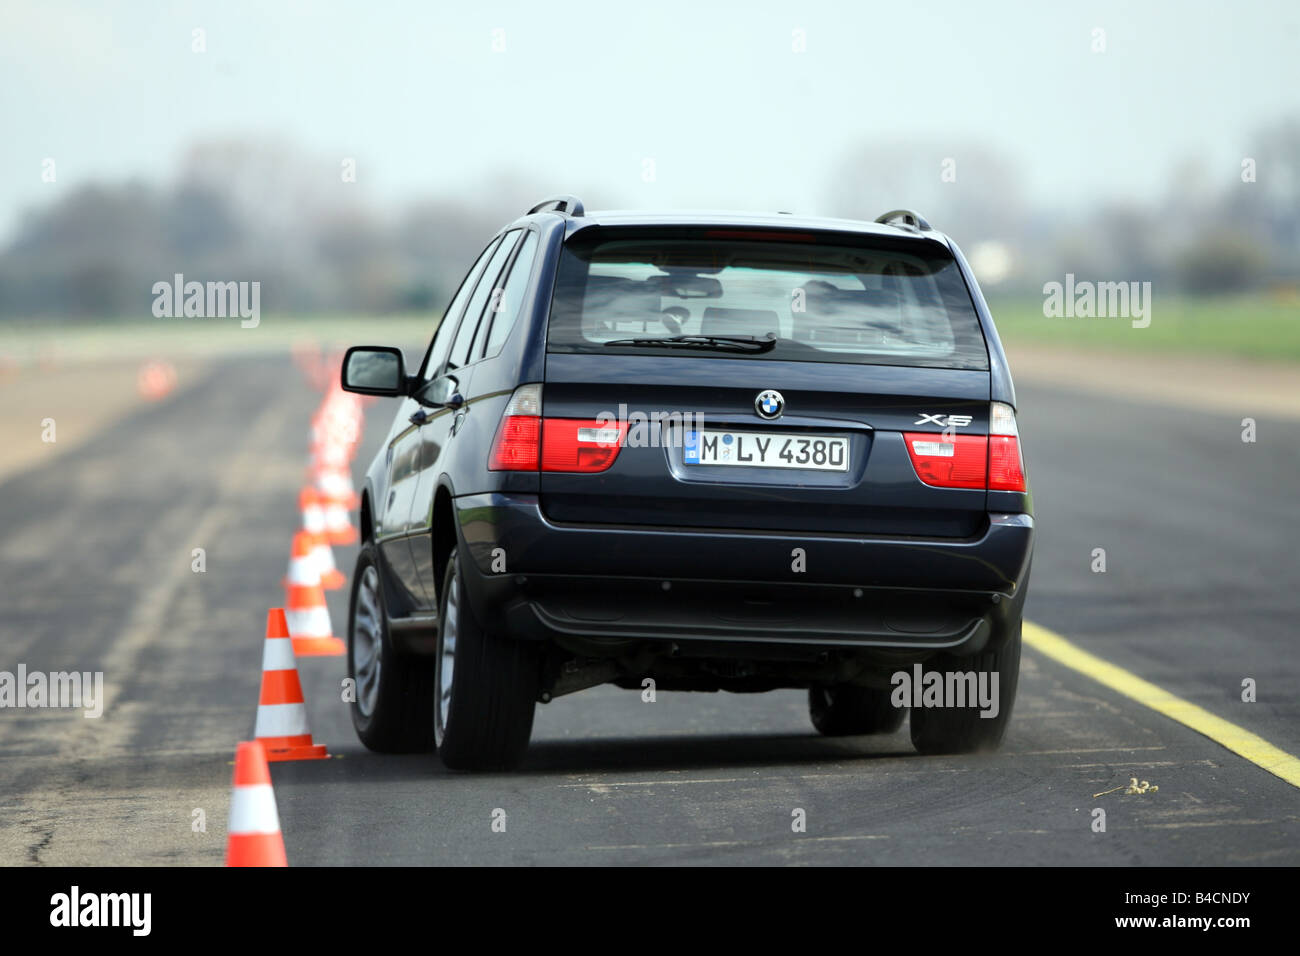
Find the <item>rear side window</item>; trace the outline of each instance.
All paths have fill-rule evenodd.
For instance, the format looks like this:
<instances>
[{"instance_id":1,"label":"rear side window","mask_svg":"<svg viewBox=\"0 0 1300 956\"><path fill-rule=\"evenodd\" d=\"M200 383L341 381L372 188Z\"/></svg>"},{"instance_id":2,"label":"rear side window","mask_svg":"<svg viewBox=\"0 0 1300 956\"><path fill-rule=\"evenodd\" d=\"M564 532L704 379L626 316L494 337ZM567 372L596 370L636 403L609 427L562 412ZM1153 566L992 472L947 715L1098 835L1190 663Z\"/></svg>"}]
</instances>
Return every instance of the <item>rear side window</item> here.
<instances>
[{"instance_id":1,"label":"rear side window","mask_svg":"<svg viewBox=\"0 0 1300 956\"><path fill-rule=\"evenodd\" d=\"M472 344L475 338L483 312L493 289L499 286L498 277L507 258L519 238L520 230L514 230L505 234L481 276L466 308L465 314L451 349L449 368L457 368L469 364Z\"/></svg>"},{"instance_id":2,"label":"rear side window","mask_svg":"<svg viewBox=\"0 0 1300 956\"><path fill-rule=\"evenodd\" d=\"M485 265L488 261L499 240L494 240L481 254L470 270L447 309L436 331L425 359L424 368L426 377L430 379L440 373L455 331L457 321Z\"/></svg>"},{"instance_id":3,"label":"rear side window","mask_svg":"<svg viewBox=\"0 0 1300 956\"><path fill-rule=\"evenodd\" d=\"M979 320L955 260L947 250L931 242L910 242L849 235L718 229L672 230L591 229L574 236L562 253L548 332L550 352L613 352L978 369L988 369L988 357ZM629 339L664 339L676 336L733 336L776 339L767 351L721 352L628 343Z\"/></svg>"},{"instance_id":4,"label":"rear side window","mask_svg":"<svg viewBox=\"0 0 1300 956\"><path fill-rule=\"evenodd\" d=\"M495 301L495 306L489 305L490 328L484 353L485 357L491 357L499 352L517 319L530 276L538 242L537 234L529 230L513 263L501 294Z\"/></svg>"}]
</instances>

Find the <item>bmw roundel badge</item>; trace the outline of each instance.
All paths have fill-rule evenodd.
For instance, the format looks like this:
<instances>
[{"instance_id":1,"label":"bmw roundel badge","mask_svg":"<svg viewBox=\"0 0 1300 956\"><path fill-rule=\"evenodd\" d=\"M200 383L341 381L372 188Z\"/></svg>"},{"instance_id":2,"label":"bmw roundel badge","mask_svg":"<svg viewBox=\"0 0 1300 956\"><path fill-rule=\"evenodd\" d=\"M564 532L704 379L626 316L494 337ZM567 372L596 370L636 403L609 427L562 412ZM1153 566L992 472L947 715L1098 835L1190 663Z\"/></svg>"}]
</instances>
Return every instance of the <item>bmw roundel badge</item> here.
<instances>
[{"instance_id":1,"label":"bmw roundel badge","mask_svg":"<svg viewBox=\"0 0 1300 956\"><path fill-rule=\"evenodd\" d=\"M755 410L760 417L768 420L779 418L783 413L785 401L782 395L777 390L767 389L759 393L754 402Z\"/></svg>"}]
</instances>

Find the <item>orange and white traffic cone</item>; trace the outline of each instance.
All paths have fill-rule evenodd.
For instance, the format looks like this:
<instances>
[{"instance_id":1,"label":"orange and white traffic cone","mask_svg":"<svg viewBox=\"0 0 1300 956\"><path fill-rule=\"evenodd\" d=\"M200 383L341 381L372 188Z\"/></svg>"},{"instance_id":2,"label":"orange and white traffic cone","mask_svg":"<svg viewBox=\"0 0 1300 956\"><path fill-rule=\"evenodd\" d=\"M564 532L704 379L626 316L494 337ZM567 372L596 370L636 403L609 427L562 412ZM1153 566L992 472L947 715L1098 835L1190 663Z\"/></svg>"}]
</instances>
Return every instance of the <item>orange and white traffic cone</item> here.
<instances>
[{"instance_id":1,"label":"orange and white traffic cone","mask_svg":"<svg viewBox=\"0 0 1300 956\"><path fill-rule=\"evenodd\" d=\"M276 608L269 610L264 648L262 682L254 736L265 748L267 761L276 761L326 758L328 754L325 746L314 743L308 727L305 703L297 669L293 643L289 636L284 609Z\"/></svg>"},{"instance_id":2,"label":"orange and white traffic cone","mask_svg":"<svg viewBox=\"0 0 1300 956\"><path fill-rule=\"evenodd\" d=\"M303 656L338 656L346 653L346 643L332 634L332 625L323 589L318 581L312 584L290 585L287 589L287 605L285 609L288 631L295 654Z\"/></svg>"},{"instance_id":3,"label":"orange and white traffic cone","mask_svg":"<svg viewBox=\"0 0 1300 956\"><path fill-rule=\"evenodd\" d=\"M352 524L347 507L344 501L338 498L326 497L324 501L325 533L330 545L349 545L355 543L359 537L359 533L356 527Z\"/></svg>"},{"instance_id":4,"label":"orange and white traffic cone","mask_svg":"<svg viewBox=\"0 0 1300 956\"><path fill-rule=\"evenodd\" d=\"M324 536L301 529L294 535L288 571L283 583L286 590L295 587L307 587L319 584L323 588L331 590L343 587L346 583L346 578L337 568L330 548Z\"/></svg>"},{"instance_id":5,"label":"orange and white traffic cone","mask_svg":"<svg viewBox=\"0 0 1300 956\"><path fill-rule=\"evenodd\" d=\"M299 498L299 506L302 518L303 528L309 532L321 534L326 532L325 511L319 493L315 487L308 485L301 490Z\"/></svg>"},{"instance_id":6,"label":"orange and white traffic cone","mask_svg":"<svg viewBox=\"0 0 1300 956\"><path fill-rule=\"evenodd\" d=\"M175 387L177 378L174 366L165 361L158 360L149 362L143 365L138 372L137 381L138 390L141 396L149 400L158 400L167 396Z\"/></svg>"},{"instance_id":7,"label":"orange and white traffic cone","mask_svg":"<svg viewBox=\"0 0 1300 956\"><path fill-rule=\"evenodd\" d=\"M261 742L239 742L236 751L228 829L226 865L230 867L286 867L287 861L265 750Z\"/></svg>"},{"instance_id":8,"label":"orange and white traffic cone","mask_svg":"<svg viewBox=\"0 0 1300 956\"><path fill-rule=\"evenodd\" d=\"M327 590L333 590L341 588L346 584L346 577L338 568L335 562L332 550L325 536L321 534L312 535L312 558L317 567L321 587Z\"/></svg>"},{"instance_id":9,"label":"orange and white traffic cone","mask_svg":"<svg viewBox=\"0 0 1300 956\"><path fill-rule=\"evenodd\" d=\"M294 534L288 570L283 584L286 589L295 586L304 586L320 583L320 562L316 554L316 542L318 536L305 530L300 530Z\"/></svg>"},{"instance_id":10,"label":"orange and white traffic cone","mask_svg":"<svg viewBox=\"0 0 1300 956\"><path fill-rule=\"evenodd\" d=\"M355 491L350 474L347 469L328 465L323 465L317 468L316 479L316 487L322 496L339 501L348 509L356 508L359 503L359 498Z\"/></svg>"},{"instance_id":11,"label":"orange and white traffic cone","mask_svg":"<svg viewBox=\"0 0 1300 956\"><path fill-rule=\"evenodd\" d=\"M339 469L348 467L352 459L352 449L332 442L321 442L313 445L311 460L313 466L317 468Z\"/></svg>"}]
</instances>

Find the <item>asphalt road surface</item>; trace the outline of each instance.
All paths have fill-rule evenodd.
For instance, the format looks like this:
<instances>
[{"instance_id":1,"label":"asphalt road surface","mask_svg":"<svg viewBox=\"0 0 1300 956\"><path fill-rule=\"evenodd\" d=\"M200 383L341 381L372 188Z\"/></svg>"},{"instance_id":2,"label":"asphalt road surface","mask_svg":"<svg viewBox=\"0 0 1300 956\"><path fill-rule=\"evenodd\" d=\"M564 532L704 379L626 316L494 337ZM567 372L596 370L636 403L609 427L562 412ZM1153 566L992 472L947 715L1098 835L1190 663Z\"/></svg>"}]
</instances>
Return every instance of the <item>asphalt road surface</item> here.
<instances>
[{"instance_id":1,"label":"asphalt road surface","mask_svg":"<svg viewBox=\"0 0 1300 956\"><path fill-rule=\"evenodd\" d=\"M335 758L272 767L290 864L880 863L885 864L1300 864L1300 790L1224 747L1026 647L1016 712L1004 748L996 755L939 759L916 756L904 730L884 738L821 739L812 729L800 691L746 696L665 693L645 704L638 693L599 688L539 706L532 747L522 770L507 774L450 774L432 757L369 754L356 740L340 692L343 658L300 660L313 733ZM285 357L215 360L202 380L101 430L92 440L0 483L0 671L104 671L107 702L102 718L61 710L0 710L0 864L218 864L223 860L233 748L252 733L266 608L280 603L311 414L319 399ZM1240 421L1252 409L1225 408L1221 414L1110 400L1020 384L1021 417L1040 528L1027 617L1105 659L1294 753L1300 752L1300 658L1297 654L1300 422L1259 417L1257 443L1242 443ZM359 474L385 431L394 407L383 401L369 408ZM1158 792L1095 796L1132 778L1158 785ZM329 595L336 633L346 634L346 591ZM1257 681L1257 702L1241 701L1243 678ZM1092 832L1096 807L1106 810L1106 832ZM335 557L350 572L356 549L343 548ZM1091 570L1096 548L1105 549L1106 572ZM195 548L204 548L206 571L192 571ZM807 832L791 829L800 808Z\"/></svg>"}]
</instances>

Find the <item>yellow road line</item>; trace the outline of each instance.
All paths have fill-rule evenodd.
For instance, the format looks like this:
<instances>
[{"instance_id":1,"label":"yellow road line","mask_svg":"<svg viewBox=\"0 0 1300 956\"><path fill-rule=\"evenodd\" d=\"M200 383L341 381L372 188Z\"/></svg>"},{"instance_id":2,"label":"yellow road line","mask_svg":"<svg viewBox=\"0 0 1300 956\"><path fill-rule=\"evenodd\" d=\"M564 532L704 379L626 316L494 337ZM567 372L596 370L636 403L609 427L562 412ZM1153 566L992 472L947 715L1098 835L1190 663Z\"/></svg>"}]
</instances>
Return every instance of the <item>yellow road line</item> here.
<instances>
[{"instance_id":1,"label":"yellow road line","mask_svg":"<svg viewBox=\"0 0 1300 956\"><path fill-rule=\"evenodd\" d=\"M1022 625L1025 644L1044 655L1093 679L1107 687L1196 731L1296 787L1300 787L1300 759L1282 750L1260 737L1191 703L1176 696L1126 670L1085 651L1056 633L1027 621Z\"/></svg>"}]
</instances>

